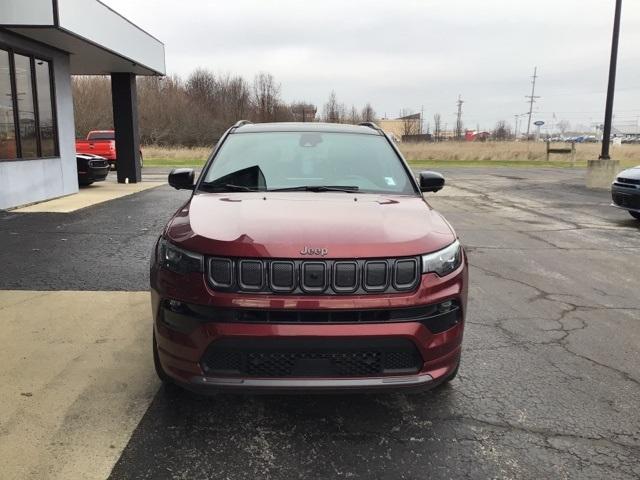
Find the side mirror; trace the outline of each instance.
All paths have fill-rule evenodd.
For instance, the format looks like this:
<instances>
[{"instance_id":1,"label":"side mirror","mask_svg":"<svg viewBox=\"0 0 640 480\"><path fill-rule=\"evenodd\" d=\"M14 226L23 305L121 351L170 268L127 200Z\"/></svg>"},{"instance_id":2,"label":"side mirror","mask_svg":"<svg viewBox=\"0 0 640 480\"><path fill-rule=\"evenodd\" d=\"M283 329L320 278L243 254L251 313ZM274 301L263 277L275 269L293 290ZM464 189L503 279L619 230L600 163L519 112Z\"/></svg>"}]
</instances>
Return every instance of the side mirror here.
<instances>
[{"instance_id":1,"label":"side mirror","mask_svg":"<svg viewBox=\"0 0 640 480\"><path fill-rule=\"evenodd\" d=\"M193 169L189 168L175 168L170 171L168 178L169 185L178 190L182 189L193 190L195 183L195 173Z\"/></svg>"},{"instance_id":2,"label":"side mirror","mask_svg":"<svg viewBox=\"0 0 640 480\"><path fill-rule=\"evenodd\" d=\"M445 180L443 176L437 172L429 171L420 172L419 177L420 190L423 192L437 192L443 188L445 184Z\"/></svg>"}]
</instances>

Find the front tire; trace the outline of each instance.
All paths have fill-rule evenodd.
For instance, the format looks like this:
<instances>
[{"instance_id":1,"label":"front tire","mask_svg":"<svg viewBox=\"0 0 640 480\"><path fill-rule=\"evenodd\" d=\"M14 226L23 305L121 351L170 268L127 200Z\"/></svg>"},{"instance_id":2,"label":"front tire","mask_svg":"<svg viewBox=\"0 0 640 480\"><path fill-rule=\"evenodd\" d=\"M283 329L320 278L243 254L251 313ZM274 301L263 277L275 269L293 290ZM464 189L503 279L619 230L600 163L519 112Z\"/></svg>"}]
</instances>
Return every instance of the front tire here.
<instances>
[{"instance_id":1,"label":"front tire","mask_svg":"<svg viewBox=\"0 0 640 480\"><path fill-rule=\"evenodd\" d=\"M635 218L635 219L640 220L640 212L637 212L629 211L630 215Z\"/></svg>"}]
</instances>

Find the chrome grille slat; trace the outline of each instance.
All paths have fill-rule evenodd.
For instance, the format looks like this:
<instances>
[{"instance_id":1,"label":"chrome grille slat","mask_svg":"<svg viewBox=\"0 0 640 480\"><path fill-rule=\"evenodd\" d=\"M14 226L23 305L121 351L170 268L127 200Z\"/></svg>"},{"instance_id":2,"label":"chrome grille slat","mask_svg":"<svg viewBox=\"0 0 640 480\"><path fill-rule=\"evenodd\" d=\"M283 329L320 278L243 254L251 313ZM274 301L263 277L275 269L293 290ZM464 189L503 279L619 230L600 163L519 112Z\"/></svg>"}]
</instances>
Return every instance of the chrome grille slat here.
<instances>
[{"instance_id":1,"label":"chrome grille slat","mask_svg":"<svg viewBox=\"0 0 640 480\"><path fill-rule=\"evenodd\" d=\"M216 291L247 293L309 295L351 295L410 292L416 289L421 278L420 257L406 257L383 259L280 259L232 258L209 257L207 261L207 276L210 286ZM221 271L224 267L229 269L228 276ZM230 278L232 283L225 283Z\"/></svg>"}]
</instances>

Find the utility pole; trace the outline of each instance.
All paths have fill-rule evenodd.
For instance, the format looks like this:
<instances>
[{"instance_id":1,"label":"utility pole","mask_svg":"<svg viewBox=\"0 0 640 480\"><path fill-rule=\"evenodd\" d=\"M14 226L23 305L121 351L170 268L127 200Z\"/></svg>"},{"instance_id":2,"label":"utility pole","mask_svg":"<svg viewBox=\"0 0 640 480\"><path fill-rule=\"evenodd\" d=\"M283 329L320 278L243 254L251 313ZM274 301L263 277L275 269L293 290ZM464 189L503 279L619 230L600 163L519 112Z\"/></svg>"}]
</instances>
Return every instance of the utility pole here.
<instances>
[{"instance_id":1,"label":"utility pole","mask_svg":"<svg viewBox=\"0 0 640 480\"><path fill-rule=\"evenodd\" d=\"M610 141L612 122L616 74L619 37L622 0L616 0L613 32L610 64L608 85L602 143L602 150L599 158L602 160L610 160L609 150L610 146Z\"/></svg>"},{"instance_id":2,"label":"utility pole","mask_svg":"<svg viewBox=\"0 0 640 480\"><path fill-rule=\"evenodd\" d=\"M519 116L517 113L515 116L514 114L515 121L515 125L514 136L517 141L518 135L518 124Z\"/></svg>"},{"instance_id":3,"label":"utility pole","mask_svg":"<svg viewBox=\"0 0 640 480\"><path fill-rule=\"evenodd\" d=\"M457 103L457 109L456 132L456 136L457 140L461 140L462 138L462 106L464 102L461 98L461 95L459 95Z\"/></svg>"},{"instance_id":4,"label":"utility pole","mask_svg":"<svg viewBox=\"0 0 640 480\"><path fill-rule=\"evenodd\" d=\"M528 114L527 139L527 141L529 140L531 121L532 116L533 106L537 98L541 98L539 96L535 96L535 92L536 80L538 78L537 73L537 67L534 67L534 73L532 79L532 90L531 95L524 97L529 99L530 106Z\"/></svg>"}]
</instances>

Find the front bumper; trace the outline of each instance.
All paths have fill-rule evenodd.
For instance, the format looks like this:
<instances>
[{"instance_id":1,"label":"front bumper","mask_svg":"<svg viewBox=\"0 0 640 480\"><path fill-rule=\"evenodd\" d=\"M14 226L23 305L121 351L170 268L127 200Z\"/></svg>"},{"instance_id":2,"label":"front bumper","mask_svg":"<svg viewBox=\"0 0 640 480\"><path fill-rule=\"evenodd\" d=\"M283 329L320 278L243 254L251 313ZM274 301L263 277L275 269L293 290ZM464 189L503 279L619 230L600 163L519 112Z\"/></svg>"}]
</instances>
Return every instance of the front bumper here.
<instances>
[{"instance_id":1,"label":"front bumper","mask_svg":"<svg viewBox=\"0 0 640 480\"><path fill-rule=\"evenodd\" d=\"M87 166L78 171L78 178L81 183L91 183L99 181L104 181L108 175L110 169L108 165L104 167L97 167Z\"/></svg>"},{"instance_id":2,"label":"front bumper","mask_svg":"<svg viewBox=\"0 0 640 480\"><path fill-rule=\"evenodd\" d=\"M618 183L613 183L611 192L612 196L612 202L611 206L629 211L640 213L640 185L637 186L633 185L625 185Z\"/></svg>"},{"instance_id":3,"label":"front bumper","mask_svg":"<svg viewBox=\"0 0 640 480\"><path fill-rule=\"evenodd\" d=\"M223 391L270 392L333 392L399 390L422 390L434 387L449 377L459 365L466 309L467 287L467 269L464 265L457 271L443 279L431 274L423 275L417 291L400 294L333 296L315 296L228 294L210 291L203 280L194 274L191 278L174 278L171 272L152 270L152 302L158 355L162 368L171 379L188 389L203 393ZM240 374L236 372L222 374L207 368L204 359L211 348L229 340L267 346L280 342L289 342L298 351L306 345L330 345L358 342L373 345L386 342L407 342L420 356L414 371L384 370L380 373L348 376L311 376L291 374L281 377ZM391 312L438 304L452 299L458 307L459 319L446 330L429 329L427 322L417 320L347 323L279 323L278 312L306 311L310 312L339 311L376 312L383 308ZM197 318L190 310L189 316L171 315L171 321L164 321L167 302L198 304L204 308L267 310L271 313L269 322L228 321L228 317Z\"/></svg>"},{"instance_id":4,"label":"front bumper","mask_svg":"<svg viewBox=\"0 0 640 480\"><path fill-rule=\"evenodd\" d=\"M363 391L371 392L389 390L421 391L435 386L434 380L428 373L419 375L369 378L332 379L312 378L286 379L259 379L215 377L192 377L185 388L200 393L237 390L245 392L266 393L272 392L281 393L313 392L324 393L336 392Z\"/></svg>"}]
</instances>

